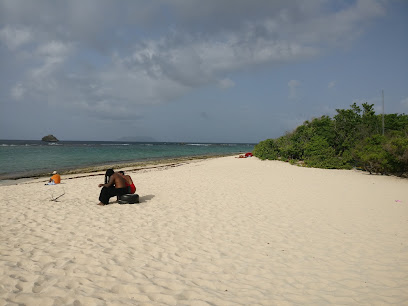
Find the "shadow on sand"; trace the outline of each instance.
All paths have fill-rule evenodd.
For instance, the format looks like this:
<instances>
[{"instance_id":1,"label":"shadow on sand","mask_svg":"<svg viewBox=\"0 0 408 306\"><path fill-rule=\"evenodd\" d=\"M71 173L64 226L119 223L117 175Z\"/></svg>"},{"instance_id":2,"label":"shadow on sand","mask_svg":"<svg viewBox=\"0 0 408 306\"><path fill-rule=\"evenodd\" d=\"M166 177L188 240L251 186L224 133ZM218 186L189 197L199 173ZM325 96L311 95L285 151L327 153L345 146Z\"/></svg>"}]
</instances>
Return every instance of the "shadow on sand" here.
<instances>
[{"instance_id":1,"label":"shadow on sand","mask_svg":"<svg viewBox=\"0 0 408 306\"><path fill-rule=\"evenodd\" d=\"M139 199L139 203L143 203L148 201L152 199L153 197L154 199L154 195L143 195L145 196L140 196Z\"/></svg>"}]
</instances>

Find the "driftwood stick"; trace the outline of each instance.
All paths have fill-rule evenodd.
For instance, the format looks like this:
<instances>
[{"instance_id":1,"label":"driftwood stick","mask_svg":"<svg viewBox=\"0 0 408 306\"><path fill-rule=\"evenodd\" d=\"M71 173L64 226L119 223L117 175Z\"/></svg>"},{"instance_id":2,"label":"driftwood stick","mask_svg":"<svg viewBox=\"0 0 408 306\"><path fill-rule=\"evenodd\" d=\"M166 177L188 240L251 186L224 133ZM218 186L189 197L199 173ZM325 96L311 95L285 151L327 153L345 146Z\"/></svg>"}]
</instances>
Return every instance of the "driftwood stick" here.
<instances>
[{"instance_id":1,"label":"driftwood stick","mask_svg":"<svg viewBox=\"0 0 408 306\"><path fill-rule=\"evenodd\" d=\"M58 202L56 201L65 194L65 189L63 189L64 192L62 194L55 198L53 198L53 194L50 201Z\"/></svg>"}]
</instances>

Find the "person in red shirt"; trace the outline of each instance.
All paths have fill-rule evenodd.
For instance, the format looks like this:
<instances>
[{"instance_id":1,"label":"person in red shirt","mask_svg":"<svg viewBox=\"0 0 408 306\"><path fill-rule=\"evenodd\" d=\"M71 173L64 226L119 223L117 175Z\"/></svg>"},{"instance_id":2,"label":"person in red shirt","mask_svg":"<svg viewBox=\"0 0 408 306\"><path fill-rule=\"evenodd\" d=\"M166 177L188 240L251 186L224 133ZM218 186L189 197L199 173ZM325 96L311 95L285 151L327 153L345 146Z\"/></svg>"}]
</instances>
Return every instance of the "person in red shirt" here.
<instances>
[{"instance_id":1,"label":"person in red shirt","mask_svg":"<svg viewBox=\"0 0 408 306\"><path fill-rule=\"evenodd\" d=\"M129 175L125 175L124 171L119 171L119 173L126 181L126 186L130 187L129 188L129 192L130 194L134 194L136 190L136 188L132 180L132 179Z\"/></svg>"}]
</instances>

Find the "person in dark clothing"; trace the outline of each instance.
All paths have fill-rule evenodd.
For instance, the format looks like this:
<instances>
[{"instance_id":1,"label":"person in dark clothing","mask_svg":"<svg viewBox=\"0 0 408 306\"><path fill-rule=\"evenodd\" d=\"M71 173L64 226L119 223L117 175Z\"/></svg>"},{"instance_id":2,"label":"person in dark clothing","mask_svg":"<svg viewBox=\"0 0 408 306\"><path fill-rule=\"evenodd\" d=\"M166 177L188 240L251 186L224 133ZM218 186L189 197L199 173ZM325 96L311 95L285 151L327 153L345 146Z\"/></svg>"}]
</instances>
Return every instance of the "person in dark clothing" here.
<instances>
[{"instance_id":1,"label":"person in dark clothing","mask_svg":"<svg viewBox=\"0 0 408 306\"><path fill-rule=\"evenodd\" d=\"M109 204L109 198L116 196L120 196L128 192L128 188L126 185L126 180L119 174L114 172L113 169L108 169L105 174L105 184L99 184L98 187L102 187L99 198L100 203L99 201L98 205L105 205Z\"/></svg>"}]
</instances>

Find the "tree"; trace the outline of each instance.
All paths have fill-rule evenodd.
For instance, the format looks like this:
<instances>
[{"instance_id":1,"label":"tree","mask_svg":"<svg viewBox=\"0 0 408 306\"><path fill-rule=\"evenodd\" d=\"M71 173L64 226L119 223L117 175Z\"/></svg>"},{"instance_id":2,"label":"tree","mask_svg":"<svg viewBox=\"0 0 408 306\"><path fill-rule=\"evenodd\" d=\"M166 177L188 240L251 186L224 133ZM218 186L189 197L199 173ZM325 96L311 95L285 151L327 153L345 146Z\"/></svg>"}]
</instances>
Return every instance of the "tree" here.
<instances>
[{"instance_id":1,"label":"tree","mask_svg":"<svg viewBox=\"0 0 408 306\"><path fill-rule=\"evenodd\" d=\"M325 168L335 168L333 161L336 155L334 149L330 146L325 137L319 136L317 135L312 137L305 147L304 154L304 160L307 165L312 167Z\"/></svg>"},{"instance_id":2,"label":"tree","mask_svg":"<svg viewBox=\"0 0 408 306\"><path fill-rule=\"evenodd\" d=\"M391 158L390 163L391 168L388 170L392 173L397 173L399 176L408 174L408 138L406 137L397 136L392 138L388 139L384 146L385 151L389 154Z\"/></svg>"},{"instance_id":3,"label":"tree","mask_svg":"<svg viewBox=\"0 0 408 306\"><path fill-rule=\"evenodd\" d=\"M337 153L341 153L352 148L356 141L360 126L361 122L361 115L360 117L361 109L357 106L355 102L351 107L351 109L344 110L342 109L336 109L337 114L334 118L335 143L335 148Z\"/></svg>"},{"instance_id":4,"label":"tree","mask_svg":"<svg viewBox=\"0 0 408 306\"><path fill-rule=\"evenodd\" d=\"M361 124L359 128L359 138L365 138L371 136L375 134L381 134L382 129L381 128L381 120L380 116L375 115L375 112L373 108L375 104L362 103L363 108L363 112L361 118Z\"/></svg>"},{"instance_id":5,"label":"tree","mask_svg":"<svg viewBox=\"0 0 408 306\"><path fill-rule=\"evenodd\" d=\"M381 135L373 135L375 136L368 137L358 144L356 148L353 151L354 156L356 159L358 164L371 174L374 173L378 173L385 174L390 167L389 163L390 159L390 154L384 149L384 145L386 141L385 137Z\"/></svg>"},{"instance_id":6,"label":"tree","mask_svg":"<svg viewBox=\"0 0 408 306\"><path fill-rule=\"evenodd\" d=\"M386 133L392 132L395 131L399 131L403 133L407 138L408 134L408 115L404 114L385 114L384 118L385 124L385 129Z\"/></svg>"},{"instance_id":7,"label":"tree","mask_svg":"<svg viewBox=\"0 0 408 306\"><path fill-rule=\"evenodd\" d=\"M263 141L262 141L256 145L255 146L253 152L254 155L263 160L268 159L277 159L279 156L277 147L274 140L272 139L268 139Z\"/></svg>"},{"instance_id":8,"label":"tree","mask_svg":"<svg viewBox=\"0 0 408 306\"><path fill-rule=\"evenodd\" d=\"M375 114L373 104L363 103L361 109L355 102L350 109L337 109L337 115L332 118L325 116L306 121L292 132L278 138L262 141L254 147L254 155L262 159L280 159L292 162L303 160L305 165L312 167L327 168L350 168L354 165L359 165L371 173L383 173L403 175L408 175L408 115L391 114L385 115L386 135L381 135L382 130L381 125L382 117Z\"/></svg>"}]
</instances>

